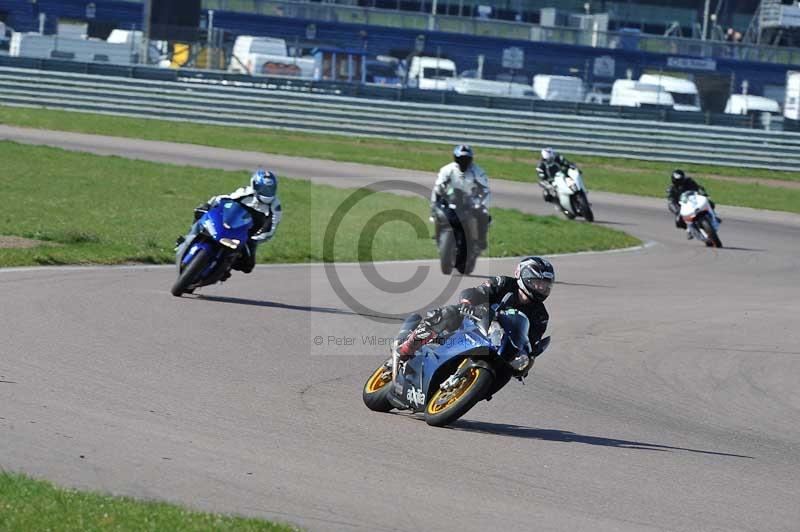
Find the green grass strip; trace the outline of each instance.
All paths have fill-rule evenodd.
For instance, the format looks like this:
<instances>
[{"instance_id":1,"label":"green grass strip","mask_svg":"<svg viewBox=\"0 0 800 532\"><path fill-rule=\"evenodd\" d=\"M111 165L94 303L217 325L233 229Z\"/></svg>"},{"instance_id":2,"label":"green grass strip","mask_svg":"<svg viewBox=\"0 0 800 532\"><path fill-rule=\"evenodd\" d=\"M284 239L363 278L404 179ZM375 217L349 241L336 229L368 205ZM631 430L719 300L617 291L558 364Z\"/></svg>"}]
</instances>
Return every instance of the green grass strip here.
<instances>
[{"instance_id":1,"label":"green grass strip","mask_svg":"<svg viewBox=\"0 0 800 532\"><path fill-rule=\"evenodd\" d=\"M34 480L22 475L0 471L0 530L11 532L43 531L54 530L66 532L103 531L154 531L189 532L193 531L282 532L300 530L292 526L270 522L261 519L245 518L193 511L179 506L161 502L147 502L125 497L115 497L97 493L58 488L49 482Z\"/></svg>"},{"instance_id":2,"label":"green grass strip","mask_svg":"<svg viewBox=\"0 0 800 532\"><path fill-rule=\"evenodd\" d=\"M370 164L434 172L451 159L451 153L448 145L251 128L218 126L52 110L6 107L0 106L0 124L155 140L160 140L277 154ZM750 169L721 166L682 164L605 157L571 156L584 170L588 189L657 197L663 197L672 169L679 166L700 179L719 203L771 210L800 212L800 188L779 188L762 185L731 182L713 177L749 178L800 181L800 172L779 172L763 169ZM492 178L531 182L535 181L535 166L540 146L533 146L528 150L478 148L476 158Z\"/></svg>"},{"instance_id":3,"label":"green grass strip","mask_svg":"<svg viewBox=\"0 0 800 532\"><path fill-rule=\"evenodd\" d=\"M195 168L73 152L54 148L0 142L0 186L5 204L0 214L0 235L12 235L44 241L37 247L0 249L0 266L91 263L112 264L131 262L166 263L174 261L174 240L191 226L193 208L213 195L231 192L248 181L249 173ZM336 236L332 256L323 257L324 232L338 207L357 191L313 184L306 180L282 178L279 191L285 214L275 238L259 247L259 263L314 263L326 259L339 262L436 258L437 251L430 232L428 200L385 193L368 194L344 217ZM513 256L621 248L639 244L638 240L624 233L599 226L556 218L527 215L515 210L493 209L494 224L490 231L488 256ZM400 211L423 222L427 232L420 237L410 224L394 219L391 213ZM372 233L363 230L376 214Z\"/></svg>"}]
</instances>

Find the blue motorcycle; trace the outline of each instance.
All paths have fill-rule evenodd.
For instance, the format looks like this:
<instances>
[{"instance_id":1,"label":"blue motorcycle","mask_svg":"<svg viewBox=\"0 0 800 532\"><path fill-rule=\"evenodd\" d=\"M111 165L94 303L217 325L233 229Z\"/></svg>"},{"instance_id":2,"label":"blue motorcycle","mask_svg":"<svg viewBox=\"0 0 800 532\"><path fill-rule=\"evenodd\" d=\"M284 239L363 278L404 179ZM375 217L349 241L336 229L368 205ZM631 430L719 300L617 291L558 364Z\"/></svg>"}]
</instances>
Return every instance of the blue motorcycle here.
<instances>
[{"instance_id":1,"label":"blue motorcycle","mask_svg":"<svg viewBox=\"0 0 800 532\"><path fill-rule=\"evenodd\" d=\"M425 421L431 426L444 426L457 420L481 400L489 400L514 377L523 380L532 366L534 359L546 350L550 342L550 337L543 338L531 347L528 337L530 323L526 315L512 308L505 308L510 295L507 295L500 304L484 311L481 316L473 315L465 317L459 330L438 344L430 344L421 348L415 357L404 363L391 358L375 370L365 384L362 395L365 406L374 411L387 412L394 408L424 414Z\"/></svg>"},{"instance_id":2,"label":"blue motorcycle","mask_svg":"<svg viewBox=\"0 0 800 532\"><path fill-rule=\"evenodd\" d=\"M190 293L200 286L210 285L227 278L232 267L241 254L248 253L247 244L250 229L254 223L251 215L246 208L234 200L223 199L214 207L203 213L176 249L176 263L178 270L178 277L171 289L172 295L179 297L184 293Z\"/></svg>"}]
</instances>

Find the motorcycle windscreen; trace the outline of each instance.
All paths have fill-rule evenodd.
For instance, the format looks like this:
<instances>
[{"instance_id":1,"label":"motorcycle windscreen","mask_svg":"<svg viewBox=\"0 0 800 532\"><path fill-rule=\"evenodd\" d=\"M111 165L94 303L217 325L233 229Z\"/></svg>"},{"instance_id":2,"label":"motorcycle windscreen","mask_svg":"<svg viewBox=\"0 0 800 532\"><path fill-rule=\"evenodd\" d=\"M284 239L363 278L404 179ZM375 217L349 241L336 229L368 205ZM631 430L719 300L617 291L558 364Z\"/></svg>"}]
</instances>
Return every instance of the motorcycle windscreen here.
<instances>
[{"instance_id":1,"label":"motorcycle windscreen","mask_svg":"<svg viewBox=\"0 0 800 532\"><path fill-rule=\"evenodd\" d=\"M253 222L252 217L248 211L241 205L237 202L232 200L223 200L220 205L222 209L222 219L224 226L228 229L238 229L250 226Z\"/></svg>"},{"instance_id":2,"label":"motorcycle windscreen","mask_svg":"<svg viewBox=\"0 0 800 532\"><path fill-rule=\"evenodd\" d=\"M520 353L529 353L530 347L528 335L529 335L530 324L526 315L515 309L509 309L500 313L497 317L498 322L505 332L505 338L500 354L505 358L513 357Z\"/></svg>"}]
</instances>

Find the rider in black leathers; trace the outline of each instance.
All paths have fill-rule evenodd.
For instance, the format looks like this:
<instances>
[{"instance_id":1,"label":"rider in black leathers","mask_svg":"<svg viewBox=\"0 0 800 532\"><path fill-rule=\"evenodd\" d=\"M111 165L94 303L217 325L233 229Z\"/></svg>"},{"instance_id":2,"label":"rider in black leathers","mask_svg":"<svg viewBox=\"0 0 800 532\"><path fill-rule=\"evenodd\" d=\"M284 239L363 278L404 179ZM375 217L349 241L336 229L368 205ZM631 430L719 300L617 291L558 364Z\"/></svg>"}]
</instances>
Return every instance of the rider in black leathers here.
<instances>
[{"instance_id":1,"label":"rider in black leathers","mask_svg":"<svg viewBox=\"0 0 800 532\"><path fill-rule=\"evenodd\" d=\"M676 216L675 221L676 227L685 229L686 225L680 215L680 210L679 199L682 194L689 191L694 191L708 198L708 194L702 186L694 180L686 175L682 169L677 169L672 172L671 178L672 184L667 190L667 197L670 203L669 210ZM715 204L709 197L709 203L712 209L715 209ZM718 216L716 220L721 221Z\"/></svg>"},{"instance_id":2,"label":"rider in black leathers","mask_svg":"<svg viewBox=\"0 0 800 532\"><path fill-rule=\"evenodd\" d=\"M505 304L510 308L514 308L525 314L530 323L529 340L532 345L541 339L548 325L549 315L543 303L548 296L555 280L554 269L550 262L540 257L525 257L517 266L514 277L504 276L496 276L477 287L464 290L460 295L460 303L430 310L424 319L418 314L409 315L395 341L394 352L400 360L407 360L414 356L418 349L436 339L447 335L457 330L461 325L464 316L479 313L481 307L499 303L507 293L512 293L511 299Z\"/></svg>"}]
</instances>

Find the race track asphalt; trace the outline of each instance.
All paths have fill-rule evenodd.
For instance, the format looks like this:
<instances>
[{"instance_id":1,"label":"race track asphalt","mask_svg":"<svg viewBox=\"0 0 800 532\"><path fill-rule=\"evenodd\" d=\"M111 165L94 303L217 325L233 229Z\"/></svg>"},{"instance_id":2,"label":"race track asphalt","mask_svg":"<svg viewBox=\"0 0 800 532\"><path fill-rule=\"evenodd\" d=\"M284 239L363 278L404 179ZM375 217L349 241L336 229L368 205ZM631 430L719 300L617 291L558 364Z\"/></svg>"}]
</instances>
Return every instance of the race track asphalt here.
<instances>
[{"instance_id":1,"label":"race track asphalt","mask_svg":"<svg viewBox=\"0 0 800 532\"><path fill-rule=\"evenodd\" d=\"M513 381L489 402L480 403L452 428L434 430L413 414L376 414L365 409L360 398L363 382L388 353L380 340L393 336L398 326L354 313L332 288L323 266L258 266L252 275L235 274L228 282L179 299L168 294L175 272L169 267L85 267L0 270L2 345L0 349L0 466L71 486L184 503L196 508L287 520L313 530L566 530L797 531L800 519L800 216L721 206L723 250L709 250L675 230L661 200L591 193L598 221L648 240L647 247L624 252L553 256L559 281L548 301L553 342L525 386ZM431 184L433 177L422 173L180 145L0 127L0 138L190 165L242 169L265 163L281 173L351 187L379 177ZM359 265L339 265L335 271L352 296L378 312L408 312L447 283L432 261L378 264L381 275L399 282L419 268L430 267L420 289L391 295L368 284ZM495 181L494 203L536 213L552 212L533 185ZM475 276L457 279L461 288L478 283L485 276L512 271L514 259L479 261Z\"/></svg>"}]
</instances>

